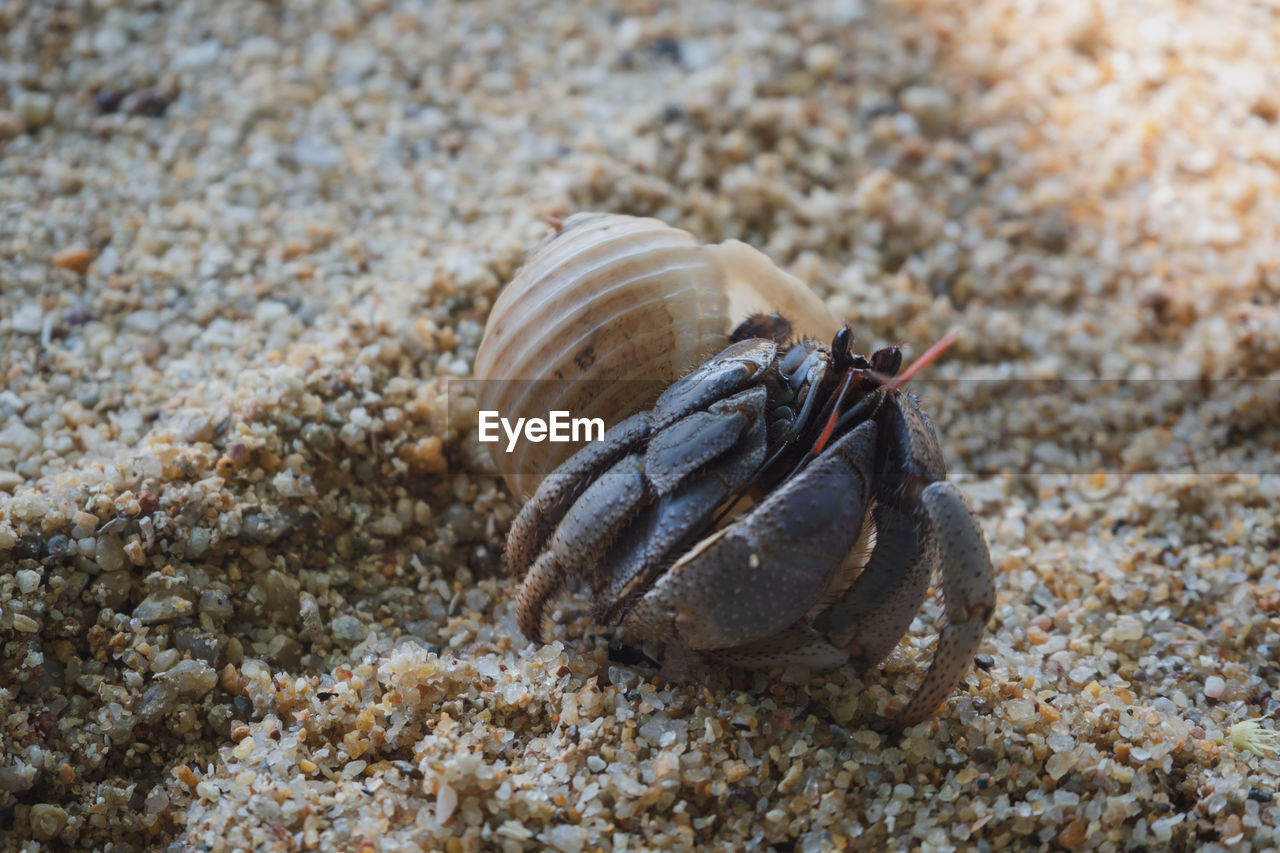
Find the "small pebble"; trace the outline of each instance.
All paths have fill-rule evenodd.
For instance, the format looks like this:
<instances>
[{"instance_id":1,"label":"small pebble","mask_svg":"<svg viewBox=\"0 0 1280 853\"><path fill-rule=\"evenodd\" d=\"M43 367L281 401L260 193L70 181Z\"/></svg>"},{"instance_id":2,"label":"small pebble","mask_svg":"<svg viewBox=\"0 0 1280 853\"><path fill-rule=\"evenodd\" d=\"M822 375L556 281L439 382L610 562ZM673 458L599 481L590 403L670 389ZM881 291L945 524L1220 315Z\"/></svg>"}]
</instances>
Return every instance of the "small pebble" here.
<instances>
[{"instance_id":1,"label":"small pebble","mask_svg":"<svg viewBox=\"0 0 1280 853\"><path fill-rule=\"evenodd\" d=\"M172 621L187 615L194 609L191 603L180 595L160 593L153 593L143 600L133 611L133 616L138 619L144 624L157 624Z\"/></svg>"},{"instance_id":2,"label":"small pebble","mask_svg":"<svg viewBox=\"0 0 1280 853\"><path fill-rule=\"evenodd\" d=\"M157 654L151 664L152 671L156 673L162 673L171 669L177 664L180 659L180 653L175 649L165 649Z\"/></svg>"},{"instance_id":3,"label":"small pebble","mask_svg":"<svg viewBox=\"0 0 1280 853\"><path fill-rule=\"evenodd\" d=\"M42 331L44 313L39 303L33 299L22 303L10 314L10 324L13 330L21 334L36 335Z\"/></svg>"},{"instance_id":4,"label":"small pebble","mask_svg":"<svg viewBox=\"0 0 1280 853\"><path fill-rule=\"evenodd\" d=\"M451 820L459 802L459 798L456 790L445 781L437 791L435 817L437 822L443 826Z\"/></svg>"},{"instance_id":5,"label":"small pebble","mask_svg":"<svg viewBox=\"0 0 1280 853\"><path fill-rule=\"evenodd\" d=\"M818 44L810 47L804 52L804 62L807 69L819 75L825 76L834 72L838 64L840 56L839 51L831 44Z\"/></svg>"},{"instance_id":6,"label":"small pebble","mask_svg":"<svg viewBox=\"0 0 1280 853\"><path fill-rule=\"evenodd\" d=\"M40 803L31 806L28 817L34 839L45 841L52 841L61 833L67 822L67 814L64 808L51 804Z\"/></svg>"},{"instance_id":7,"label":"small pebble","mask_svg":"<svg viewBox=\"0 0 1280 853\"><path fill-rule=\"evenodd\" d=\"M72 246L61 250L53 255L52 262L55 267L70 270L82 274L87 271L95 256L93 251L83 246Z\"/></svg>"},{"instance_id":8,"label":"small pebble","mask_svg":"<svg viewBox=\"0 0 1280 853\"><path fill-rule=\"evenodd\" d=\"M0 110L0 141L5 141L19 136L25 130L20 117L10 110Z\"/></svg>"},{"instance_id":9,"label":"small pebble","mask_svg":"<svg viewBox=\"0 0 1280 853\"><path fill-rule=\"evenodd\" d=\"M353 642L365 639L366 629L363 622L354 616L348 615L337 616L332 622L331 629L335 638L344 641Z\"/></svg>"}]
</instances>

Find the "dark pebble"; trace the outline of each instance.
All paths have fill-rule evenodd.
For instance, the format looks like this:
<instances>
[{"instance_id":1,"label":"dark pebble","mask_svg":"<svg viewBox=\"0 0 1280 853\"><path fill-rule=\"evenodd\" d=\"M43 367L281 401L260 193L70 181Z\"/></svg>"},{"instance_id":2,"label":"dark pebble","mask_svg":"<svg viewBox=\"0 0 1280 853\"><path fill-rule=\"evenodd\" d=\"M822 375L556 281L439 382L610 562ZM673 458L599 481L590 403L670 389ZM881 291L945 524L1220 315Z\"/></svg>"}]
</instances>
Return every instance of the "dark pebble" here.
<instances>
[{"instance_id":1,"label":"dark pebble","mask_svg":"<svg viewBox=\"0 0 1280 853\"><path fill-rule=\"evenodd\" d=\"M117 111L123 98L123 94L109 88L103 88L98 90L94 93L93 98L95 105L100 112L104 114L110 114Z\"/></svg>"},{"instance_id":2,"label":"dark pebble","mask_svg":"<svg viewBox=\"0 0 1280 853\"><path fill-rule=\"evenodd\" d=\"M467 564L475 578L484 578L505 577L506 571L499 556L485 546L475 546L467 556Z\"/></svg>"},{"instance_id":3,"label":"dark pebble","mask_svg":"<svg viewBox=\"0 0 1280 853\"><path fill-rule=\"evenodd\" d=\"M19 539L12 551L12 556L15 560L28 559L39 559L46 544L38 534L29 534Z\"/></svg>"},{"instance_id":4,"label":"dark pebble","mask_svg":"<svg viewBox=\"0 0 1280 853\"><path fill-rule=\"evenodd\" d=\"M657 667L658 663L640 649L612 640L608 645L608 659L612 662L630 666L641 665Z\"/></svg>"},{"instance_id":5,"label":"dark pebble","mask_svg":"<svg viewBox=\"0 0 1280 853\"><path fill-rule=\"evenodd\" d=\"M678 64L682 59L682 51L680 43L677 39L670 37L659 37L650 44L649 48L654 55Z\"/></svg>"},{"instance_id":6,"label":"dark pebble","mask_svg":"<svg viewBox=\"0 0 1280 853\"><path fill-rule=\"evenodd\" d=\"M228 642L225 636L210 633L206 633L190 628L177 630L174 636L174 648L189 653L192 658L201 660L216 668L220 661L223 650Z\"/></svg>"},{"instance_id":7,"label":"dark pebble","mask_svg":"<svg viewBox=\"0 0 1280 853\"><path fill-rule=\"evenodd\" d=\"M442 520L452 531L458 542L467 543L474 543L483 542L485 537L485 522L483 516L471 508L455 504L444 511Z\"/></svg>"},{"instance_id":8,"label":"dark pebble","mask_svg":"<svg viewBox=\"0 0 1280 853\"><path fill-rule=\"evenodd\" d=\"M233 698L231 703L236 719L243 721L254 719L253 714L253 701L246 696L237 696Z\"/></svg>"},{"instance_id":9,"label":"dark pebble","mask_svg":"<svg viewBox=\"0 0 1280 853\"><path fill-rule=\"evenodd\" d=\"M130 115L158 118L163 117L174 99L173 94L156 87L148 87L135 91L122 100L120 108Z\"/></svg>"},{"instance_id":10,"label":"dark pebble","mask_svg":"<svg viewBox=\"0 0 1280 853\"><path fill-rule=\"evenodd\" d=\"M982 745L972 749L971 756L974 761L985 763L994 761L996 757L994 751L990 746Z\"/></svg>"},{"instance_id":11,"label":"dark pebble","mask_svg":"<svg viewBox=\"0 0 1280 853\"><path fill-rule=\"evenodd\" d=\"M84 305L76 304L65 309L62 313L62 322L69 326L77 326L82 325L94 319L95 316L91 309Z\"/></svg>"},{"instance_id":12,"label":"dark pebble","mask_svg":"<svg viewBox=\"0 0 1280 853\"><path fill-rule=\"evenodd\" d=\"M979 654L974 658L974 662L977 667L985 671L990 669L993 667L995 662L992 656L985 654Z\"/></svg>"},{"instance_id":13,"label":"dark pebble","mask_svg":"<svg viewBox=\"0 0 1280 853\"><path fill-rule=\"evenodd\" d=\"M55 559L60 559L66 556L70 548L71 541L69 537L62 534L58 534L48 539L46 543L46 551L48 556Z\"/></svg>"},{"instance_id":14,"label":"dark pebble","mask_svg":"<svg viewBox=\"0 0 1280 853\"><path fill-rule=\"evenodd\" d=\"M335 445L335 437L332 430L319 424L309 423L303 426L300 435L303 441L312 448L322 451L330 451Z\"/></svg>"},{"instance_id":15,"label":"dark pebble","mask_svg":"<svg viewBox=\"0 0 1280 853\"><path fill-rule=\"evenodd\" d=\"M1273 801L1273 794L1270 792L1264 791L1257 789L1251 789L1248 793L1248 799L1261 803L1267 803Z\"/></svg>"},{"instance_id":16,"label":"dark pebble","mask_svg":"<svg viewBox=\"0 0 1280 853\"><path fill-rule=\"evenodd\" d=\"M271 513L251 513L243 518L241 536L244 540L254 544L268 544L278 539L288 531L297 521L296 514L287 511L279 514Z\"/></svg>"},{"instance_id":17,"label":"dark pebble","mask_svg":"<svg viewBox=\"0 0 1280 853\"><path fill-rule=\"evenodd\" d=\"M1066 215L1060 210L1054 210L1041 218L1033 225L1032 236L1037 245L1047 252L1056 254L1064 251L1069 245L1071 235L1070 222Z\"/></svg>"}]
</instances>

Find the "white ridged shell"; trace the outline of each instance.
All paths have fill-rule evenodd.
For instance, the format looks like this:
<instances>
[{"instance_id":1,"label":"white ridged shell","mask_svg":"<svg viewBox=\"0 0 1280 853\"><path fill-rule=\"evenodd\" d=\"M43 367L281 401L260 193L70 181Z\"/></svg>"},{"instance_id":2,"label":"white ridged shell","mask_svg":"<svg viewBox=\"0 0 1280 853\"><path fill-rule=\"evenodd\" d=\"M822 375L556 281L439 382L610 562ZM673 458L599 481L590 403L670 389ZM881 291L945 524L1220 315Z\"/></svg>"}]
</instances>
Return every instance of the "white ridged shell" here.
<instances>
[{"instance_id":1,"label":"white ridged shell","mask_svg":"<svg viewBox=\"0 0 1280 853\"><path fill-rule=\"evenodd\" d=\"M827 340L839 326L824 305L801 281L777 268L766 255L737 240L713 245L699 244L692 235L654 219L584 212L568 218L561 230L541 245L501 293L492 310L475 363L480 409L497 410L504 418L544 417L550 409L567 410L575 417L601 417L609 426L652 404L628 380L669 383L727 346L729 333L752 313L777 311L791 320L795 333ZM523 442L511 455L498 448L491 451L511 490L523 500L533 493L542 477L576 449L573 445ZM495 380L560 380L536 386Z\"/></svg>"}]
</instances>

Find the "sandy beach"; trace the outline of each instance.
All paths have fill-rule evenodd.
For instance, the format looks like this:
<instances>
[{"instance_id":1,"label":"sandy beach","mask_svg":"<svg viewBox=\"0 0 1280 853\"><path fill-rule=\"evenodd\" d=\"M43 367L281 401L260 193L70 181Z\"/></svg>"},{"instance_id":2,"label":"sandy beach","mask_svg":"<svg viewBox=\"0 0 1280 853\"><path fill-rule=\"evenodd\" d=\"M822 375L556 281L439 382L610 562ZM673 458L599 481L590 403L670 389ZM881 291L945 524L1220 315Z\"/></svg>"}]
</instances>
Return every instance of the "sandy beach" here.
<instances>
[{"instance_id":1,"label":"sandy beach","mask_svg":"<svg viewBox=\"0 0 1280 853\"><path fill-rule=\"evenodd\" d=\"M1278 675L1280 608L1280 9L1242 2L820 0L795 4L356 1L104 3L0 5L0 849L5 850L839 850L1263 850L1280 846ZM986 532L999 602L975 667L934 718L892 739L874 728L909 698L930 655L942 604L935 594L891 657L875 672L740 672L670 649L655 667L592 627L585 595L558 602L554 643L533 646L519 634L502 547L518 503L496 478L447 470L449 380L469 376L493 300L558 218L590 210L656 217L710 242L740 238L813 287L863 350L900 343L909 358L955 327L962 338L918 383L957 484Z\"/></svg>"}]
</instances>

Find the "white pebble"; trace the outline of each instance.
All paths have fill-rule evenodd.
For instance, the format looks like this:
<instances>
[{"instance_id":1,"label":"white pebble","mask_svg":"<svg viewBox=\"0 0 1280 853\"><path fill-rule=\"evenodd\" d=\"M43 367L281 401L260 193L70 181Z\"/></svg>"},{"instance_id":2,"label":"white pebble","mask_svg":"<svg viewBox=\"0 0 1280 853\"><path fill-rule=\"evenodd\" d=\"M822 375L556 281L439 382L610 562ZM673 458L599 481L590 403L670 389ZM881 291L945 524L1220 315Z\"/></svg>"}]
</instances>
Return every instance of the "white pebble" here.
<instances>
[{"instance_id":1,"label":"white pebble","mask_svg":"<svg viewBox=\"0 0 1280 853\"><path fill-rule=\"evenodd\" d=\"M950 96L942 88L914 86L903 91L901 98L902 106L915 117L926 130L932 133L940 132L948 121L952 106Z\"/></svg>"},{"instance_id":2,"label":"white pebble","mask_svg":"<svg viewBox=\"0 0 1280 853\"><path fill-rule=\"evenodd\" d=\"M587 841L586 831L582 827L565 824L561 824L545 831L539 835L539 839L543 841L550 847L565 853L580 853Z\"/></svg>"},{"instance_id":3,"label":"white pebble","mask_svg":"<svg viewBox=\"0 0 1280 853\"><path fill-rule=\"evenodd\" d=\"M338 147L327 140L313 137L303 137L296 142L294 148L294 158L299 166L325 168L339 164L342 159L342 152Z\"/></svg>"},{"instance_id":4,"label":"white pebble","mask_svg":"<svg viewBox=\"0 0 1280 853\"><path fill-rule=\"evenodd\" d=\"M1055 753L1046 761L1046 770L1052 779L1057 780L1061 778L1070 770L1074 762L1068 753Z\"/></svg>"},{"instance_id":5,"label":"white pebble","mask_svg":"<svg viewBox=\"0 0 1280 853\"><path fill-rule=\"evenodd\" d=\"M356 617L349 615L341 615L334 619L331 626L333 634L338 640L357 641L364 639L366 631L362 622Z\"/></svg>"},{"instance_id":6,"label":"white pebble","mask_svg":"<svg viewBox=\"0 0 1280 853\"><path fill-rule=\"evenodd\" d=\"M160 329L162 318L158 312L151 310L139 310L130 313L123 318L124 327L148 334L154 334Z\"/></svg>"},{"instance_id":7,"label":"white pebble","mask_svg":"<svg viewBox=\"0 0 1280 853\"><path fill-rule=\"evenodd\" d=\"M205 68L216 61L221 51L221 45L215 40L207 40L179 51L173 58L171 65L171 71L177 73Z\"/></svg>"},{"instance_id":8,"label":"white pebble","mask_svg":"<svg viewBox=\"0 0 1280 853\"><path fill-rule=\"evenodd\" d=\"M803 57L806 68L816 74L823 76L829 75L837 68L840 57L839 51L833 46L829 44L815 44L806 49Z\"/></svg>"},{"instance_id":9,"label":"white pebble","mask_svg":"<svg viewBox=\"0 0 1280 853\"><path fill-rule=\"evenodd\" d=\"M1186 813L1180 813L1172 816L1154 821L1151 825L1152 832L1158 841L1169 841L1172 836L1172 829L1186 819Z\"/></svg>"},{"instance_id":10,"label":"white pebble","mask_svg":"<svg viewBox=\"0 0 1280 853\"><path fill-rule=\"evenodd\" d=\"M439 824L444 825L450 820L458 804L458 795L455 789L446 782L442 782L437 794L436 807L436 819Z\"/></svg>"},{"instance_id":11,"label":"white pebble","mask_svg":"<svg viewBox=\"0 0 1280 853\"><path fill-rule=\"evenodd\" d=\"M1012 723L1026 727L1033 726L1038 720L1039 715L1033 702L1025 699L1007 701L1005 708L1005 714Z\"/></svg>"},{"instance_id":12,"label":"white pebble","mask_svg":"<svg viewBox=\"0 0 1280 853\"><path fill-rule=\"evenodd\" d=\"M1070 735L1060 732L1055 732L1048 737L1048 746L1056 753L1065 752L1075 747L1076 740Z\"/></svg>"},{"instance_id":13,"label":"white pebble","mask_svg":"<svg viewBox=\"0 0 1280 853\"><path fill-rule=\"evenodd\" d=\"M53 113L53 98L48 94L40 92L30 92L19 89L10 96L14 110L19 116L29 130L36 130L49 123Z\"/></svg>"},{"instance_id":14,"label":"white pebble","mask_svg":"<svg viewBox=\"0 0 1280 853\"><path fill-rule=\"evenodd\" d=\"M181 656L177 649L170 648L162 651L157 654L152 662L151 667L152 671L156 673L166 672L173 668L179 661Z\"/></svg>"},{"instance_id":15,"label":"white pebble","mask_svg":"<svg viewBox=\"0 0 1280 853\"><path fill-rule=\"evenodd\" d=\"M1204 695L1210 698L1216 699L1222 696L1226 685L1224 679L1218 676L1211 676L1206 679L1204 687Z\"/></svg>"},{"instance_id":16,"label":"white pebble","mask_svg":"<svg viewBox=\"0 0 1280 853\"><path fill-rule=\"evenodd\" d=\"M1133 616L1125 615L1117 619L1114 631L1114 636L1117 641L1134 641L1142 639L1144 635L1144 629L1140 620Z\"/></svg>"},{"instance_id":17,"label":"white pebble","mask_svg":"<svg viewBox=\"0 0 1280 853\"><path fill-rule=\"evenodd\" d=\"M550 663L556 660L564 649L563 644L558 641L555 641L538 649L536 655L538 659L544 663Z\"/></svg>"},{"instance_id":18,"label":"white pebble","mask_svg":"<svg viewBox=\"0 0 1280 853\"><path fill-rule=\"evenodd\" d=\"M93 47L96 54L103 57L114 55L124 49L128 43L128 39L125 33L116 27L105 27L95 33L93 39Z\"/></svg>"},{"instance_id":19,"label":"white pebble","mask_svg":"<svg viewBox=\"0 0 1280 853\"><path fill-rule=\"evenodd\" d=\"M22 303L13 314L10 321L14 331L23 334L34 335L41 331L43 320L43 312L38 302L34 300L29 300Z\"/></svg>"}]
</instances>

